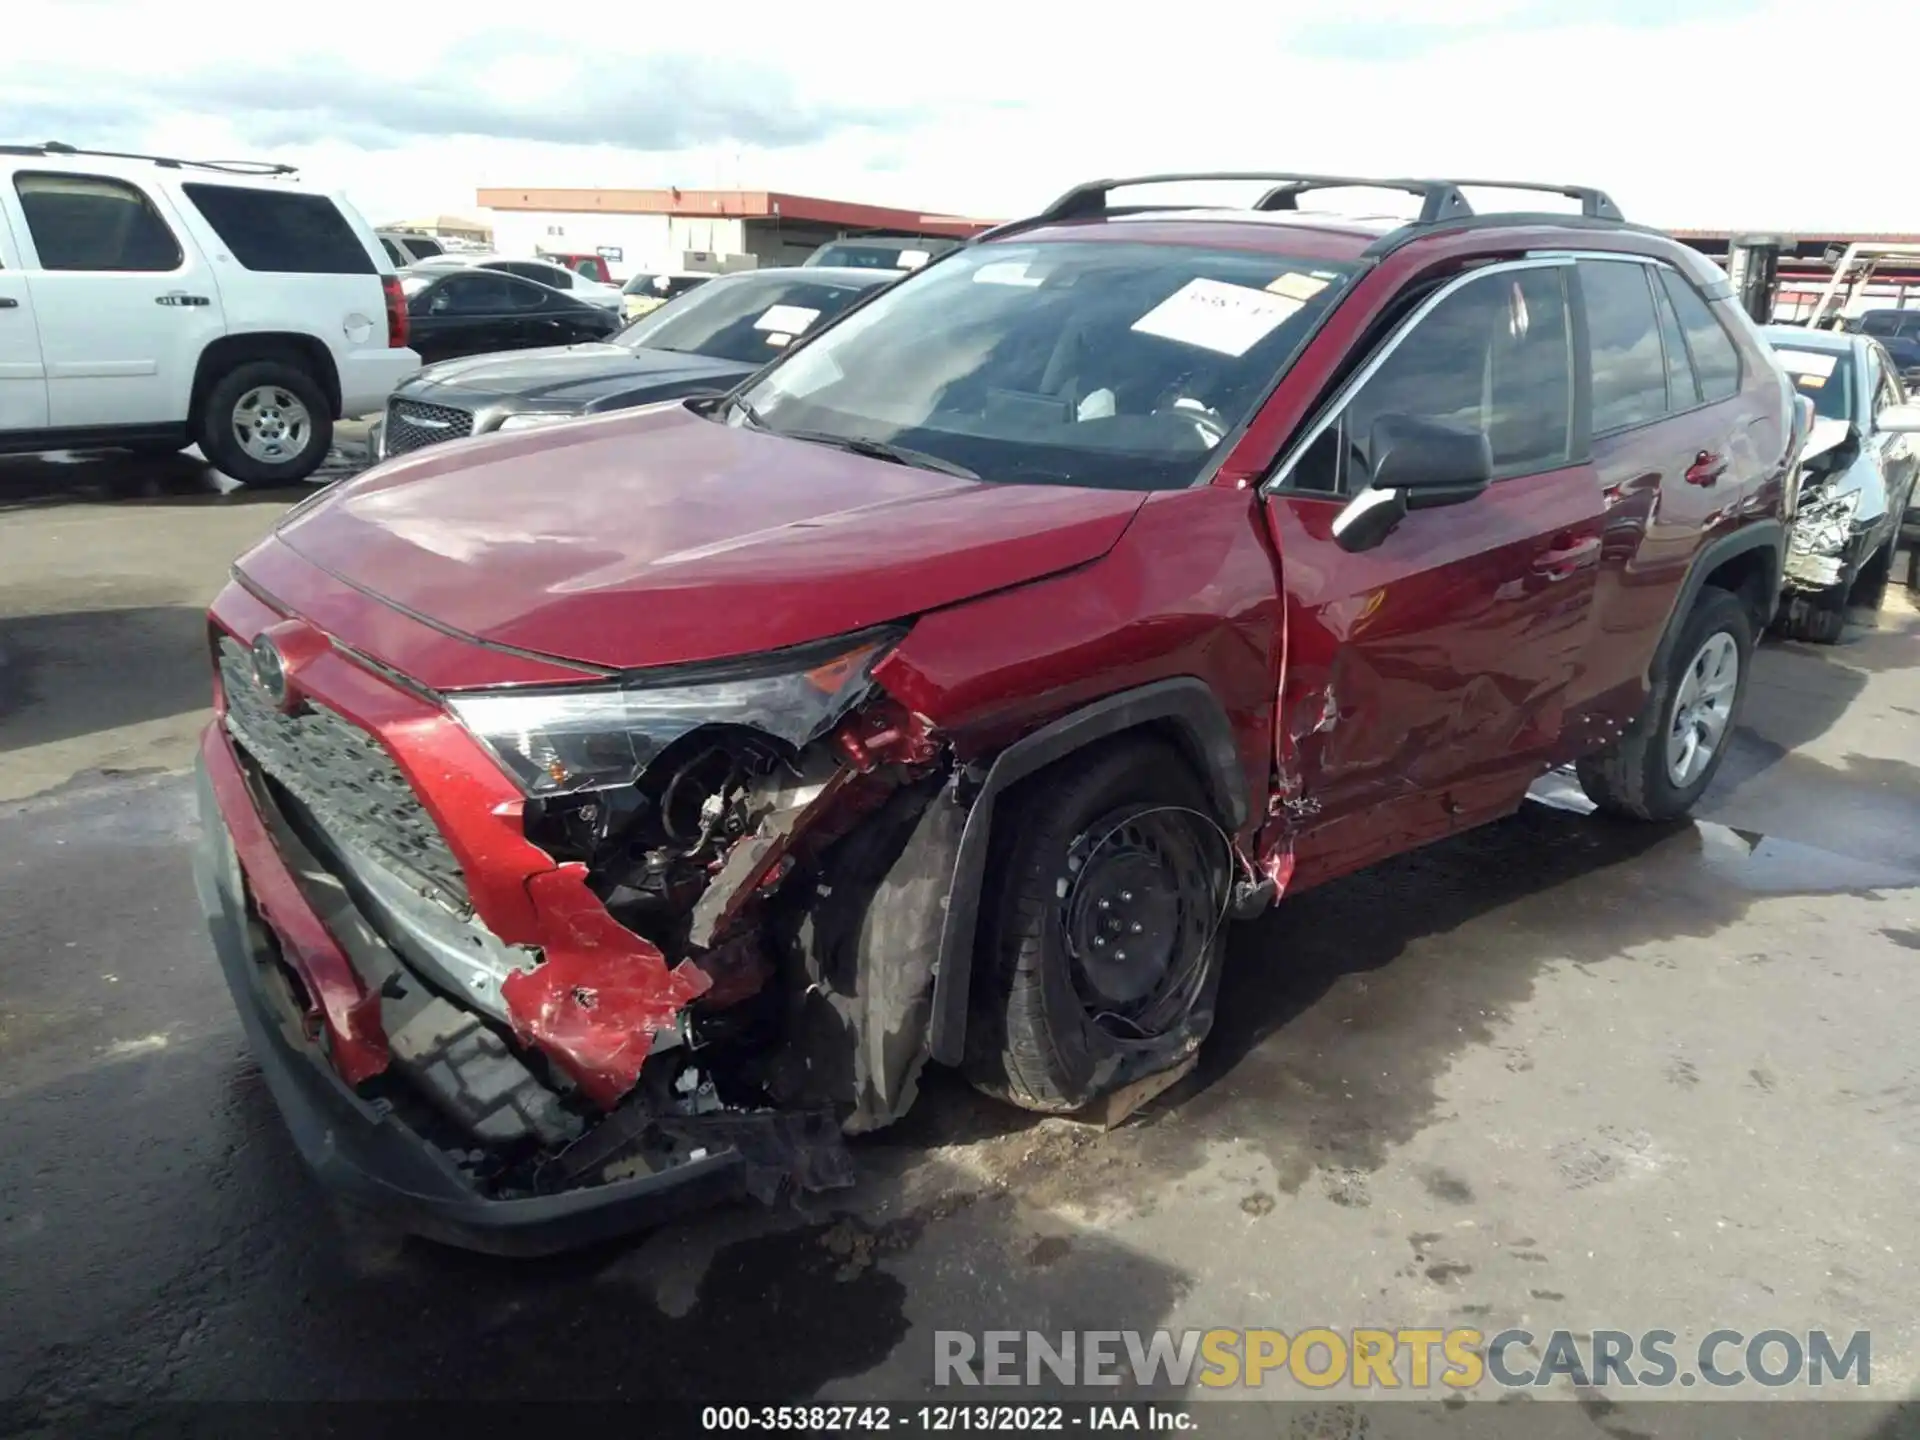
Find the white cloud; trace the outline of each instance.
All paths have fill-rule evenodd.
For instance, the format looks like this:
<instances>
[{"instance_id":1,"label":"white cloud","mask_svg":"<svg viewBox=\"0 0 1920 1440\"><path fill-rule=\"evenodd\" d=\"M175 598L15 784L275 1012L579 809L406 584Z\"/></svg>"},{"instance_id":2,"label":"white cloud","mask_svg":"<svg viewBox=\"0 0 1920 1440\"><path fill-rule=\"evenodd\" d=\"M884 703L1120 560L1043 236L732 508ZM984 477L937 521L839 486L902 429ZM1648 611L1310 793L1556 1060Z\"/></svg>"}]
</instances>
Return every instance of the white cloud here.
<instances>
[{"instance_id":1,"label":"white cloud","mask_svg":"<svg viewBox=\"0 0 1920 1440\"><path fill-rule=\"evenodd\" d=\"M366 0L335 0L293 29L248 5L210 0L188 11L115 0L16 1L0 63L0 135L285 159L351 194L371 218L472 209L481 185L747 186L995 216L1029 211L1080 178L1178 168L1494 174L1589 182L1609 189L1630 215L1667 226L1914 228L1896 149L1908 109L1898 85L1817 86L1801 76L1811 36L1885 33L1898 15L1881 0L1828 0L1819 13L1769 0L1463 0L1438 13L1429 0L1351 0L1338 8L1292 0L1222 0L1185 12L1036 0L907 7L838 17L760 0L673 15L528 21L524 6L402 11Z\"/></svg>"}]
</instances>

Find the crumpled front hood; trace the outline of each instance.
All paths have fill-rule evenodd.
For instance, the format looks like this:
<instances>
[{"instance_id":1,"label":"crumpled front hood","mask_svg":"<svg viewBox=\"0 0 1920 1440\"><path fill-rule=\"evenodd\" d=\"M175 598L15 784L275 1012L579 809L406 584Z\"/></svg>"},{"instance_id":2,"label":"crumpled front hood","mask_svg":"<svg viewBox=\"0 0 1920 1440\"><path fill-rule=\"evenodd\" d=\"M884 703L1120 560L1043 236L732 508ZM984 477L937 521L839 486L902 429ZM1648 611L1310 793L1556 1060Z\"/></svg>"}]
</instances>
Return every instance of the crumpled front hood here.
<instances>
[{"instance_id":1,"label":"crumpled front hood","mask_svg":"<svg viewBox=\"0 0 1920 1440\"><path fill-rule=\"evenodd\" d=\"M674 403L428 450L379 466L289 516L275 533L282 542L349 584L439 626L488 642L601 666L631 668L716 659L800 644L933 609L1091 562L1112 548L1146 497L1136 492L977 483L711 422Z\"/></svg>"}]
</instances>

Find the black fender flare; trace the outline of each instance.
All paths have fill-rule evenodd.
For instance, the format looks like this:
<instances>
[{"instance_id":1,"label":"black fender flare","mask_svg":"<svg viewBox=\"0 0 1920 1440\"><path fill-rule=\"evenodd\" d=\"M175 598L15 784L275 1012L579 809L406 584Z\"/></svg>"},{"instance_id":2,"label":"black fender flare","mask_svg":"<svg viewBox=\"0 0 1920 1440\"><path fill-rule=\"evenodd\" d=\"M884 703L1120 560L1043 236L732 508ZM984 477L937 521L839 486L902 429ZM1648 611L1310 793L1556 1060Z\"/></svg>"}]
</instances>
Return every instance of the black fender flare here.
<instances>
[{"instance_id":1,"label":"black fender flare","mask_svg":"<svg viewBox=\"0 0 1920 1440\"><path fill-rule=\"evenodd\" d=\"M1779 605L1784 579L1784 565L1788 534L1786 527L1779 519L1752 520L1739 529L1706 544L1696 556L1682 582L1648 670L1647 681L1650 686L1670 662L1672 651L1709 575L1732 558L1751 551L1764 550L1772 553L1772 566L1762 626L1771 621Z\"/></svg>"},{"instance_id":2,"label":"black fender flare","mask_svg":"<svg viewBox=\"0 0 1920 1440\"><path fill-rule=\"evenodd\" d=\"M1149 725L1163 726L1175 737L1203 782L1228 834L1242 830L1252 813L1247 786L1230 720L1211 687L1196 677L1175 677L1106 696L1045 725L1004 748L990 765L969 809L950 880L934 977L928 1039L930 1057L943 1064L958 1065L963 1057L979 907L988 859L996 798L1009 787L1092 743Z\"/></svg>"}]
</instances>

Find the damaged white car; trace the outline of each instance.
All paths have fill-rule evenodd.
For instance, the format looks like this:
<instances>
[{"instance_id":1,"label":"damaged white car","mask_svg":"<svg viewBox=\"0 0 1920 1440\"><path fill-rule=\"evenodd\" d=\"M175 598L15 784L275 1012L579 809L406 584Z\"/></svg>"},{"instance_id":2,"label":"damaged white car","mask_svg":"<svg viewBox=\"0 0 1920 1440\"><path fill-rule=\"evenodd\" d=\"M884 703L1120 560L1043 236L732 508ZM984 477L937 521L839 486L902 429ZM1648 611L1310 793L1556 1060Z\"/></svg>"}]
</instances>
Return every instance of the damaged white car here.
<instances>
[{"instance_id":1,"label":"damaged white car","mask_svg":"<svg viewBox=\"0 0 1920 1440\"><path fill-rule=\"evenodd\" d=\"M1763 331L1799 392L1813 401L1816 419L1802 453L1799 503L1791 526L1777 630L1793 638L1831 644L1840 639L1850 609L1877 611L1885 591L1920 460L1920 405L1909 403L1899 375L1878 342L1866 335L1769 325Z\"/></svg>"}]
</instances>

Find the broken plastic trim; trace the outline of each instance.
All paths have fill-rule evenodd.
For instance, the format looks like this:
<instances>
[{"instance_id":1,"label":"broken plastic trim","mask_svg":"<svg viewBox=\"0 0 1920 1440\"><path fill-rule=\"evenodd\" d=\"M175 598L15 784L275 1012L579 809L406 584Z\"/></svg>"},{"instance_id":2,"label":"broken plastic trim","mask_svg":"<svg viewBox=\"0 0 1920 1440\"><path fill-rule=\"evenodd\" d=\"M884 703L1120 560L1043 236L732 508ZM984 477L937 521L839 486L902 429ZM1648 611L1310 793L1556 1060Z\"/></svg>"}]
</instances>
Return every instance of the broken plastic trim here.
<instances>
[{"instance_id":1,"label":"broken plastic trim","mask_svg":"<svg viewBox=\"0 0 1920 1440\"><path fill-rule=\"evenodd\" d=\"M464 692L446 696L447 707L531 796L541 797L620 787L637 782L649 764L677 739L705 726L738 726L758 731L797 750L826 732L873 690L872 668L906 633L901 627L888 627L809 646L713 665L638 672L615 685Z\"/></svg>"}]
</instances>

